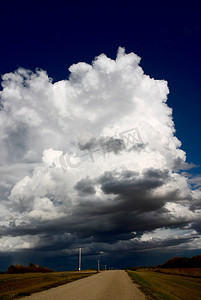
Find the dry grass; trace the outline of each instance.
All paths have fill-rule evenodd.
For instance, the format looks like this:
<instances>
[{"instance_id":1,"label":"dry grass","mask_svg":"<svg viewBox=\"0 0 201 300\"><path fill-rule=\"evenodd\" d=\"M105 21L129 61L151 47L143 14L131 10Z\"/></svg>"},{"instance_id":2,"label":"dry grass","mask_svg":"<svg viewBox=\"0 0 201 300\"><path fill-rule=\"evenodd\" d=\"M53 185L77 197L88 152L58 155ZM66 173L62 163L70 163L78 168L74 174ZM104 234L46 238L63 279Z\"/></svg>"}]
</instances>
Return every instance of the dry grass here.
<instances>
[{"instance_id":1,"label":"dry grass","mask_svg":"<svg viewBox=\"0 0 201 300\"><path fill-rule=\"evenodd\" d=\"M201 268L173 268L163 269L160 268L155 270L157 272L165 273L166 274L181 275L193 277L200 277L201 279Z\"/></svg>"},{"instance_id":2,"label":"dry grass","mask_svg":"<svg viewBox=\"0 0 201 300\"><path fill-rule=\"evenodd\" d=\"M145 270L133 271L128 271L128 274L132 277L133 281L139 284L141 288L150 298L155 299L176 300L180 299L185 300L201 300L201 278L196 278L190 277L177 275L165 274L143 269Z\"/></svg>"},{"instance_id":3,"label":"dry grass","mask_svg":"<svg viewBox=\"0 0 201 300\"><path fill-rule=\"evenodd\" d=\"M19 298L28 295L32 293L37 292L71 282L75 280L83 278L94 274L95 272L88 271L84 272L65 272L43 273L37 273L15 274L4 274L0 275L0 300L7 300Z\"/></svg>"}]
</instances>

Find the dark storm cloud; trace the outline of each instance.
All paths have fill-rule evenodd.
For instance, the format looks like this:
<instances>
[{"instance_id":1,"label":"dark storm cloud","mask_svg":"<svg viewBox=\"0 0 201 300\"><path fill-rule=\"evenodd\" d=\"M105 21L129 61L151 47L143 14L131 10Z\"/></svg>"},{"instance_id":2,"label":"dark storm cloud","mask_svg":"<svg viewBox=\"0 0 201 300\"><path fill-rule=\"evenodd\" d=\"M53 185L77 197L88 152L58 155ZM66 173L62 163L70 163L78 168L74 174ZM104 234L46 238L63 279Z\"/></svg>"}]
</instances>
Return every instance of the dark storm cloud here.
<instances>
[{"instance_id":1,"label":"dark storm cloud","mask_svg":"<svg viewBox=\"0 0 201 300\"><path fill-rule=\"evenodd\" d=\"M94 186L94 185L93 181L88 178L84 178L86 179L80 179L82 180L78 181L74 187L79 193L79 194L84 195L90 195L90 194L92 195L96 193Z\"/></svg>"},{"instance_id":2,"label":"dark storm cloud","mask_svg":"<svg viewBox=\"0 0 201 300\"><path fill-rule=\"evenodd\" d=\"M125 150L126 146L123 140L119 138L109 137L102 137L98 138L98 139L94 137L90 137L87 142L78 142L78 148L82 151L88 151L94 153L99 150L103 152L102 153L104 156L107 153L113 152L115 154L117 154L122 151Z\"/></svg>"},{"instance_id":3,"label":"dark storm cloud","mask_svg":"<svg viewBox=\"0 0 201 300\"><path fill-rule=\"evenodd\" d=\"M137 176L136 172L126 171L122 171L121 173L111 172L106 172L100 177L99 182L104 193L109 194L129 195L134 193L135 192L140 191L141 193L145 193L154 189L163 185L165 181L168 177L168 175L167 171L163 172L159 170L155 170L149 169L151 170L146 170L143 174L143 176Z\"/></svg>"},{"instance_id":4,"label":"dark storm cloud","mask_svg":"<svg viewBox=\"0 0 201 300\"><path fill-rule=\"evenodd\" d=\"M196 220L196 221L191 223L191 228L195 229L198 233L200 236L201 232L201 220Z\"/></svg>"},{"instance_id":5,"label":"dark storm cloud","mask_svg":"<svg viewBox=\"0 0 201 300\"><path fill-rule=\"evenodd\" d=\"M150 232L159 228L184 228L188 224L189 220L184 218L171 218L165 209L159 207L153 211L139 210L134 206L128 206L124 204L122 199L117 200L115 199L109 203L100 202L92 206L93 200L84 199L78 206L73 209L72 213L69 217L51 221L51 220L28 223L24 223L17 225L14 223L7 228L5 227L1 228L1 236L38 236L39 240L33 247L34 251L45 252L48 258L51 254L59 255L65 251L68 256L77 256L76 249L81 246L87 255L99 255L98 251L105 251L105 258L115 254L122 256L131 254L136 251L154 251L159 248L162 252L171 247L178 247L197 238L195 235L191 237L180 237L160 239L154 239L150 241L144 241L140 240L144 232Z\"/></svg>"},{"instance_id":6,"label":"dark storm cloud","mask_svg":"<svg viewBox=\"0 0 201 300\"><path fill-rule=\"evenodd\" d=\"M155 251L152 249L162 249L166 247L178 246L191 241L185 238L145 241L140 240L144 232L150 232L160 228L184 228L189 222L188 218L171 218L167 210L164 206L166 202L181 200L179 191L175 190L165 194L154 196L153 191L164 184L169 181L169 174L167 170L163 171L151 168L145 170L142 175L137 172L127 170L120 172L107 172L97 179L92 180L88 177L77 182L75 188L81 198L78 205L74 206L69 216L53 220L47 220L24 222L17 224L12 221L8 227L5 226L1 227L0 233L2 237L7 236L17 237L20 236L38 236L39 239L32 248L40 252L46 252L48 256L53 252L59 256L64 250L69 255L76 255L76 249L82 245L88 255L98 255L98 249L105 251L109 256L112 252L119 253L127 251L127 255L135 251ZM98 200L95 193L97 184L101 186L108 200L104 201Z\"/></svg>"},{"instance_id":7,"label":"dark storm cloud","mask_svg":"<svg viewBox=\"0 0 201 300\"><path fill-rule=\"evenodd\" d=\"M98 143L96 138L95 137L92 137L88 138L87 142L85 141L86 142L82 141L78 142L78 146L81 151L88 150L88 151L93 150L96 146L97 148L97 145Z\"/></svg>"},{"instance_id":8,"label":"dark storm cloud","mask_svg":"<svg viewBox=\"0 0 201 300\"><path fill-rule=\"evenodd\" d=\"M133 171L127 170L120 172L106 172L99 178L93 181L89 178L81 179L74 187L80 197L86 196L79 201L79 205L75 206L68 218L60 218L53 221L49 220L44 221L34 221L17 225L14 223L7 227L2 227L1 232L2 236L8 235L15 236L21 235L52 234L57 234L61 235L68 233L76 238L78 244L81 239L87 239L91 237L93 241L115 243L119 240L130 240L133 236L134 231L137 236L141 236L144 231L148 231L167 226L171 227L178 226L182 227L189 221L184 218L170 218L167 210L163 206L168 202L181 201L178 189L163 194L155 195L153 191L167 182L169 178L169 174L167 170L163 171L151 168L144 171L143 175ZM107 201L102 201L97 199L95 193L96 184L100 184L101 187L108 199ZM113 199L110 195L114 195Z\"/></svg>"},{"instance_id":9,"label":"dark storm cloud","mask_svg":"<svg viewBox=\"0 0 201 300\"><path fill-rule=\"evenodd\" d=\"M108 138L100 138L99 143L104 152L112 152L116 154L117 154L125 149L126 146L125 145L124 141L121 139L119 139L111 137L106 137Z\"/></svg>"},{"instance_id":10,"label":"dark storm cloud","mask_svg":"<svg viewBox=\"0 0 201 300\"><path fill-rule=\"evenodd\" d=\"M143 172L142 176L135 172L127 170L120 173L118 172L106 172L98 179L98 183L101 184L101 188L105 194L112 194L116 195L116 199L119 204L119 208L127 210L134 210L149 211L158 209L162 207L166 203L167 199L164 199L164 196L155 196L152 192L159 187L166 183L169 177L168 171L164 171L153 169L148 169Z\"/></svg>"}]
</instances>

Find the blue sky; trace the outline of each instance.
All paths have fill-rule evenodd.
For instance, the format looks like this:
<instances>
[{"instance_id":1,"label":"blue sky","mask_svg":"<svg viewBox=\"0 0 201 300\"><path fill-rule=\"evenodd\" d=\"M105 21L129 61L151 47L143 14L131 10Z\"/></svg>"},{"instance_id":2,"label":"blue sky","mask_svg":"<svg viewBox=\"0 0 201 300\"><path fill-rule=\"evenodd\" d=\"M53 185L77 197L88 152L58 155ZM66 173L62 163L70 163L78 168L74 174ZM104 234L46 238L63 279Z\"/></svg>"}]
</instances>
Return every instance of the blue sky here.
<instances>
[{"instance_id":1,"label":"blue sky","mask_svg":"<svg viewBox=\"0 0 201 300\"><path fill-rule=\"evenodd\" d=\"M10 1L1 5L0 14L1 23L0 72L3 82L1 100L3 104L1 125L2 139L1 149L2 157L1 173L2 187L1 193L2 211L5 222L2 226L2 255L0 255L0 270L12 263L37 263L36 258L43 264L56 269L74 268L77 258L76 249L85 244L86 268L101 256L102 261L108 264L112 254L113 264L122 267L127 264L149 264L146 253L149 253L150 263L156 264L175 255L190 255L199 254L201 242L197 242L200 230L199 222L201 174L201 121L200 116L201 104L201 23L200 19L201 7L200 1L183 2L179 1L164 3L160 1L95 1ZM124 79L123 58L129 65L138 64L143 69L144 73L154 79L155 85L150 79L143 91L143 78L139 79L139 88L132 92L136 97L145 101L133 115L134 126L143 120L148 119L147 111L152 108L150 115L151 125L157 124L157 115L161 122L160 137L161 141L168 136L170 143L162 149L153 138L149 141L149 135L142 125L138 127L144 143L139 156L140 168L129 168L129 161L135 163L128 153L125 157L125 170L121 170L121 163L115 158L99 166L98 162L88 174L88 168L72 173L73 182L57 170L47 169L53 156L67 153L80 132L84 129L78 143L80 151L94 148L94 137L107 136L105 142L110 143L108 136L114 136L110 126L120 126L118 133L131 128L131 118L126 119L130 125L128 129L123 122L129 113L131 103L123 105L126 98L131 96L130 92L119 90L115 77L111 77L114 94L109 88L106 68L103 78L97 87L105 102L104 91L99 88L103 85L111 98L111 111L109 104L103 115L99 95L94 95L85 74L95 57L99 57L95 68L102 74L105 65L110 64L108 60L99 56L103 53L115 62ZM72 89L76 95L81 94L96 98L96 104L89 107L78 103L83 100L77 96L76 101L71 103L66 113L64 110L63 93L71 96ZM184 151L187 155L186 163L195 165L176 168L172 161L180 158L184 164ZM52 80L52 84L59 82L54 88L55 97L43 72L34 73L37 68L44 70ZM161 98L168 97L167 104L172 110L174 126L166 106L154 101ZM164 166L162 156L155 165L154 158L156 151L167 159L167 170ZM31 103L26 106L17 100L18 92ZM116 59L119 47L125 48L124 54L119 50L119 57L123 57L121 65ZM143 226L138 226L132 218L142 217ZM154 220L154 213L165 215L158 223ZM176 193L176 188L169 185L175 181L183 194ZM175 135L181 142L182 153L178 151L179 147L173 137ZM126 221L123 216L129 209L133 212ZM142 207L134 203L139 199L145 199ZM132 52L142 59L139 63L137 57L125 56ZM143 151L151 153L154 148L153 156L146 157ZM34 199L31 194L37 194L33 186L41 192ZM86 80L89 84L87 92L82 81ZM99 223L106 224L102 231L98 229ZM151 219L146 218L148 210L153 213ZM71 89L64 84L73 73L69 82ZM72 120L65 123L64 114ZM25 82L20 85L18 78L24 78ZM93 120L88 124L83 115ZM47 131L55 132L53 136L46 135ZM98 196L106 203L97 203ZM52 100L46 103L46 99L47 93ZM76 217L80 222L80 226L75 226ZM190 187L197 190L193 195L190 191ZM132 200L131 193L136 193L136 199ZM64 222L69 230L61 229ZM58 112L57 122L52 116ZM79 205L72 205L74 197ZM50 186L58 186L59 192L55 188L51 190ZM165 153L167 146L172 155ZM140 186L147 190L146 194L141 190ZM7 111L5 120L3 114L3 110ZM108 118L115 121L109 125ZM169 96L164 81L168 84ZM99 111L102 119L98 119L97 115ZM120 153L119 147L113 152ZM172 131L169 137L168 133L169 127ZM146 144L153 148L147 150ZM146 97L151 99L148 105ZM175 151L171 143L177 146ZM147 167L143 165L147 158ZM95 201L94 208L90 201ZM186 243L181 237L185 235ZM11 75L19 68L19 72ZM40 91L40 81L43 86ZM47 205L47 211L42 210ZM112 207L116 213L111 213ZM168 209L171 215L166 215ZM33 75L25 69L31 70ZM86 218L88 226L82 216ZM51 231L55 232L51 238ZM153 164L149 163L153 158Z\"/></svg>"}]
</instances>

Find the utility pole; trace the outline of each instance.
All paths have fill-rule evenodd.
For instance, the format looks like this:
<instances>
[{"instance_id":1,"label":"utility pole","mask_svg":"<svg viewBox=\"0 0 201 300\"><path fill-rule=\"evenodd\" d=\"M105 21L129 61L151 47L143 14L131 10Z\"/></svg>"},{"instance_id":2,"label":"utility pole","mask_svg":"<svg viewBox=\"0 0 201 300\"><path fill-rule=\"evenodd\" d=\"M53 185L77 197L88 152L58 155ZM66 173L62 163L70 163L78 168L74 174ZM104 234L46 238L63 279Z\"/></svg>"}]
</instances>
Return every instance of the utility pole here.
<instances>
[{"instance_id":1,"label":"utility pole","mask_svg":"<svg viewBox=\"0 0 201 300\"><path fill-rule=\"evenodd\" d=\"M79 248L79 271L81 271L81 248Z\"/></svg>"},{"instance_id":2,"label":"utility pole","mask_svg":"<svg viewBox=\"0 0 201 300\"><path fill-rule=\"evenodd\" d=\"M98 272L100 272L100 261L98 259Z\"/></svg>"}]
</instances>

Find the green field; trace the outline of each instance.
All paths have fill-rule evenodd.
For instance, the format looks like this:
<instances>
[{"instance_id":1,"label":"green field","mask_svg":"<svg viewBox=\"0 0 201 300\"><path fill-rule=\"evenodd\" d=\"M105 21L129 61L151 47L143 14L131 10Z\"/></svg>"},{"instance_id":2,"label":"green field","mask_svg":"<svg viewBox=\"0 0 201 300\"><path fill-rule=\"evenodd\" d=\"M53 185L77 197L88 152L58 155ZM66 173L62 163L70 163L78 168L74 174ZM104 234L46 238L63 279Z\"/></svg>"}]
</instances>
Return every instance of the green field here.
<instances>
[{"instance_id":1,"label":"green field","mask_svg":"<svg viewBox=\"0 0 201 300\"><path fill-rule=\"evenodd\" d=\"M134 282L139 284L143 292L148 295L154 299L176 300L180 299L185 300L201 300L201 278L196 278L185 276L165 274L160 273L149 270L138 270L136 271L128 271L129 276L130 275Z\"/></svg>"},{"instance_id":2,"label":"green field","mask_svg":"<svg viewBox=\"0 0 201 300\"><path fill-rule=\"evenodd\" d=\"M28 295L32 293L41 291L49 288L54 287L71 282L75 280L83 278L92 275L97 272L90 272L65 272L43 273L37 273L15 274L4 274L0 275L0 300L7 300L19 298Z\"/></svg>"}]
</instances>

